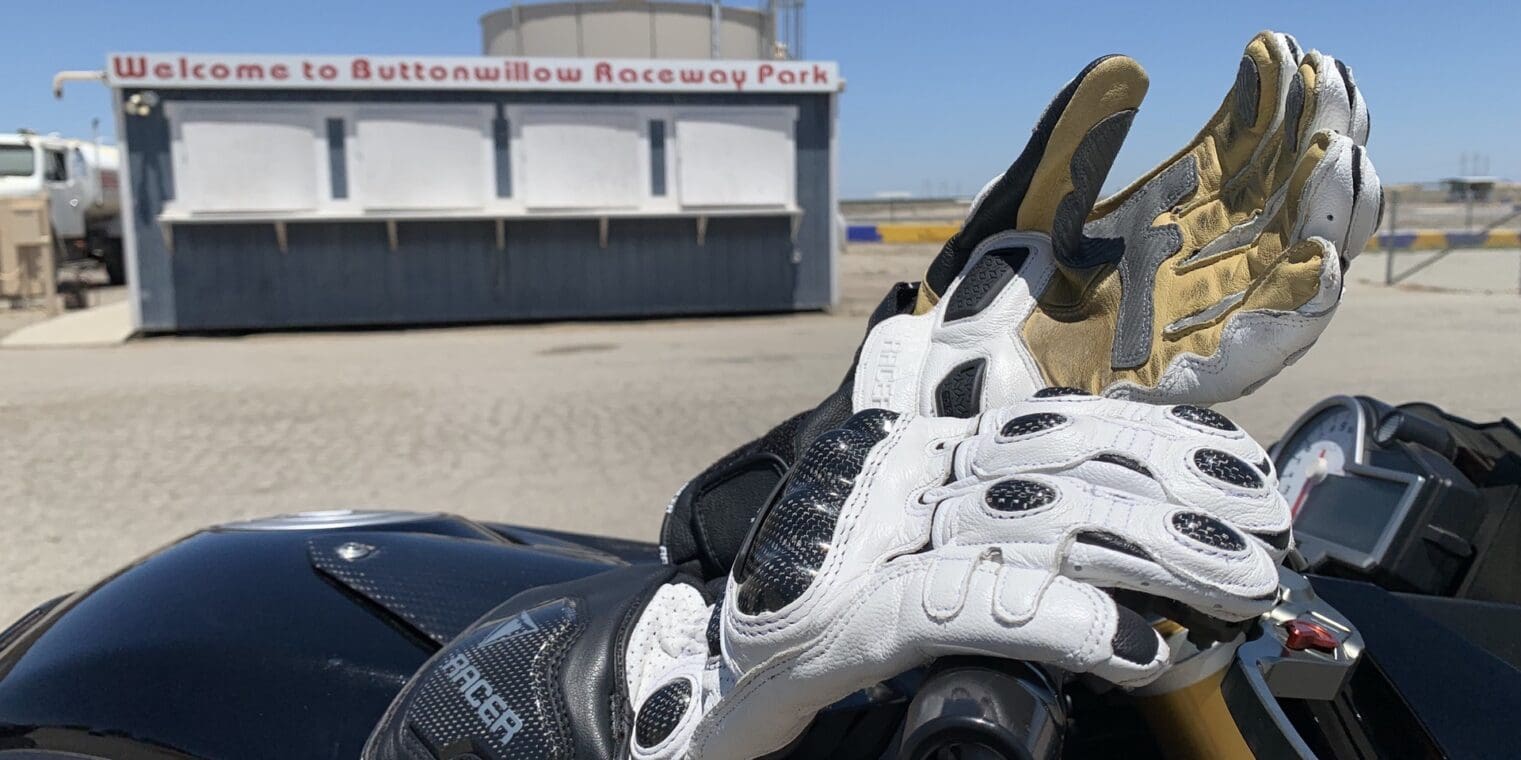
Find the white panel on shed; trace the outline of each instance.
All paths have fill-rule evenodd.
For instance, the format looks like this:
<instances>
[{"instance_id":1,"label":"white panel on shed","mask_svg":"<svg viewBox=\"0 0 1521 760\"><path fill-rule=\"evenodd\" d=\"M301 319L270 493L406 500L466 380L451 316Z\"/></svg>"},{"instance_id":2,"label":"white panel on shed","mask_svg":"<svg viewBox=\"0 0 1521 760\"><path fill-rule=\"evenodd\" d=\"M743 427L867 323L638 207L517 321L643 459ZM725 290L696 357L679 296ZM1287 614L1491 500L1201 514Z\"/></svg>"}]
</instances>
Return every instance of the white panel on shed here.
<instances>
[{"instance_id":1,"label":"white panel on shed","mask_svg":"<svg viewBox=\"0 0 1521 760\"><path fill-rule=\"evenodd\" d=\"M208 104L183 105L170 114L174 130L173 156L177 205L190 211L229 212L307 211L316 208L319 184L315 119L310 109L263 104Z\"/></svg>"},{"instance_id":2,"label":"white panel on shed","mask_svg":"<svg viewBox=\"0 0 1521 760\"><path fill-rule=\"evenodd\" d=\"M637 111L620 108L523 108L508 115L520 137L514 159L518 167L517 183L527 207L534 208L586 209L633 208L643 204L648 179L645 170L648 150L644 142L644 126Z\"/></svg>"},{"instance_id":3,"label":"white panel on shed","mask_svg":"<svg viewBox=\"0 0 1521 760\"><path fill-rule=\"evenodd\" d=\"M443 209L480 209L493 197L494 166L491 139L491 107L477 105L432 105L424 106L363 106L357 110L355 129L355 192L366 209L416 210Z\"/></svg>"},{"instance_id":4,"label":"white panel on shed","mask_svg":"<svg viewBox=\"0 0 1521 760\"><path fill-rule=\"evenodd\" d=\"M795 132L796 110L789 108L744 108L680 112L677 116L675 135L677 149L679 198L683 207L794 207L796 202L796 157Z\"/></svg>"}]
</instances>

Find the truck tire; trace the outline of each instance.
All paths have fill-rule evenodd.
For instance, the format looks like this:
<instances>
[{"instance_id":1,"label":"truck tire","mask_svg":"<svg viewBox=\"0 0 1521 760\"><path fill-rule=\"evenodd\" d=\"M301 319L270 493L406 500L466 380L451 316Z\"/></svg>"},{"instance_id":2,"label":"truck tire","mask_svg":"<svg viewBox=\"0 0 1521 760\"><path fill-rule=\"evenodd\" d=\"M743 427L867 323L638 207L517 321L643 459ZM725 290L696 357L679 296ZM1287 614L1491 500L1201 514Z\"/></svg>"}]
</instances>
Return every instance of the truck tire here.
<instances>
[{"instance_id":1,"label":"truck tire","mask_svg":"<svg viewBox=\"0 0 1521 760\"><path fill-rule=\"evenodd\" d=\"M103 249L102 262L106 271L110 285L126 285L126 276L123 244L118 238L107 241Z\"/></svg>"}]
</instances>

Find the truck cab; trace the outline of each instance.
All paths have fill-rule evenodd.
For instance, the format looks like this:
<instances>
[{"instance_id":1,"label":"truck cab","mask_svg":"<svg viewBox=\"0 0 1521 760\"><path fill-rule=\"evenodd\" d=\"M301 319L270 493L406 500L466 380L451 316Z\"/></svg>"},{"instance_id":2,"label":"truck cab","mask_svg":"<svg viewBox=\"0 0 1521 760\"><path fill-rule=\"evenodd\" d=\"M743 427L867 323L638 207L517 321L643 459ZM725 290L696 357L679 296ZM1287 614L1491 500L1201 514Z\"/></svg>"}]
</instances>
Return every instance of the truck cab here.
<instances>
[{"instance_id":1,"label":"truck cab","mask_svg":"<svg viewBox=\"0 0 1521 760\"><path fill-rule=\"evenodd\" d=\"M123 282L118 166L119 160L115 147L52 135L43 136L23 131L0 135L0 197L48 195L50 205L50 220L55 240L59 241L62 261L90 256L102 260L113 283Z\"/></svg>"}]
</instances>

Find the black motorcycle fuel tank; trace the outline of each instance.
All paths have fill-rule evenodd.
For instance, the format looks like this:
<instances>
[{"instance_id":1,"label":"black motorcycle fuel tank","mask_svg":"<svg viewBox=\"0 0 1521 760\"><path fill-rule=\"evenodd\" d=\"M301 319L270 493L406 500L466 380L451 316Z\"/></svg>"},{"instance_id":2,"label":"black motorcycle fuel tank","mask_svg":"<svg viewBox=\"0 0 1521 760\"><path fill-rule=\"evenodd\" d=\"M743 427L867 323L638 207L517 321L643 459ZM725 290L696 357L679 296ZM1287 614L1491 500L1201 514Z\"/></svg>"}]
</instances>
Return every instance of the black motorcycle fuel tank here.
<instances>
[{"instance_id":1,"label":"black motorcycle fuel tank","mask_svg":"<svg viewBox=\"0 0 1521 760\"><path fill-rule=\"evenodd\" d=\"M405 681L438 647L485 612L523 589L591 575L626 562L611 554L544 534L439 515L335 512L250 522L198 532L130 566L89 589L58 600L0 634L0 757L47 757L49 751L126 760L153 758L356 758L370 732Z\"/></svg>"}]
</instances>

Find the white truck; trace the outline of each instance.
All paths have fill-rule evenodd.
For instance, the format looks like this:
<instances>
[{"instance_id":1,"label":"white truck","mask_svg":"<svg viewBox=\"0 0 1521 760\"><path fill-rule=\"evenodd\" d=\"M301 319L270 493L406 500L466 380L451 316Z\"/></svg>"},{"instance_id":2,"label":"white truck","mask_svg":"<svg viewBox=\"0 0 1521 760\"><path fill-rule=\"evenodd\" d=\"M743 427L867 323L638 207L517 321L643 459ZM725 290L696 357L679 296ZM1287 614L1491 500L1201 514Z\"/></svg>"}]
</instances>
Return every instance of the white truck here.
<instances>
[{"instance_id":1,"label":"white truck","mask_svg":"<svg viewBox=\"0 0 1521 760\"><path fill-rule=\"evenodd\" d=\"M125 283L119 191L119 153L114 146L101 145L96 141L70 139L55 135L40 135L24 130L13 133L0 133L0 197L48 195L50 202L52 234L58 246L59 262L95 258L103 263L112 284Z\"/></svg>"}]
</instances>

